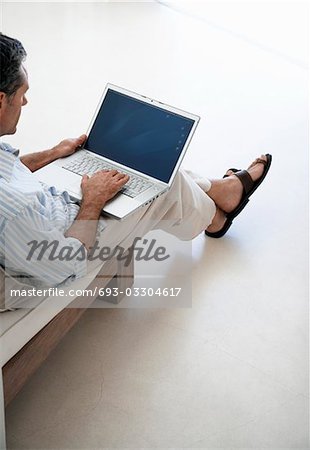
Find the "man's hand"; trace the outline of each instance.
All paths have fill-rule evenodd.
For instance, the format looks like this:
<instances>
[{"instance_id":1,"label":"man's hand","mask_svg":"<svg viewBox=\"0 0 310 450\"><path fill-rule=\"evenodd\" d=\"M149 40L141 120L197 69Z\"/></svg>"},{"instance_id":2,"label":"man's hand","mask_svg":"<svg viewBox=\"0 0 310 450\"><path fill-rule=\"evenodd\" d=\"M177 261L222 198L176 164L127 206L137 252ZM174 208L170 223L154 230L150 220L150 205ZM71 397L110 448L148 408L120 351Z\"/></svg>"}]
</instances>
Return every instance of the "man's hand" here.
<instances>
[{"instance_id":1,"label":"man's hand","mask_svg":"<svg viewBox=\"0 0 310 450\"><path fill-rule=\"evenodd\" d=\"M21 162L29 168L33 172L41 168L59 158L65 157L70 155L80 148L80 147L85 141L87 137L84 133L78 138L66 139L62 141L57 145L51 149L39 152L29 154L25 155L20 158Z\"/></svg>"},{"instance_id":2,"label":"man's hand","mask_svg":"<svg viewBox=\"0 0 310 450\"><path fill-rule=\"evenodd\" d=\"M114 170L102 171L97 172L91 177L84 175L81 182L82 196L81 208L71 227L65 232L65 237L73 237L80 240L88 251L93 246L96 237L97 225L102 208L107 201L114 197L124 184L129 180L129 176Z\"/></svg>"},{"instance_id":3,"label":"man's hand","mask_svg":"<svg viewBox=\"0 0 310 450\"><path fill-rule=\"evenodd\" d=\"M72 154L82 146L82 145L85 141L87 137L85 134L84 134L77 138L72 138L66 139L62 141L52 149L55 153L55 159L56 159L68 156Z\"/></svg>"},{"instance_id":4,"label":"man's hand","mask_svg":"<svg viewBox=\"0 0 310 450\"><path fill-rule=\"evenodd\" d=\"M129 176L119 172L116 170L103 170L97 172L90 177L86 175L83 176L81 184L82 194L82 204L86 205L90 205L96 209L101 210L105 203L116 195L119 190L129 181Z\"/></svg>"}]
</instances>

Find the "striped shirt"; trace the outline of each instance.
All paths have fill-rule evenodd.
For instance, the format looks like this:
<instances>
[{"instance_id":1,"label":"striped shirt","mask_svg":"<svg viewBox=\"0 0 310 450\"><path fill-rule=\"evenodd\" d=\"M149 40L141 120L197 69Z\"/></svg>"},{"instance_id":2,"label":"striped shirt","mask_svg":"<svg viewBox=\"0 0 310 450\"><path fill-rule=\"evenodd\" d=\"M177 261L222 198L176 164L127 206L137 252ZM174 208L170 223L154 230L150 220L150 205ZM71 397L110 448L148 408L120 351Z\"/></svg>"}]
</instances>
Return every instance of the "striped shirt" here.
<instances>
[{"instance_id":1,"label":"striped shirt","mask_svg":"<svg viewBox=\"0 0 310 450\"><path fill-rule=\"evenodd\" d=\"M0 263L10 275L23 275L29 277L29 283L36 286L54 286L69 282L86 274L87 270L87 264L84 247L78 239L64 236L65 231L71 226L79 210L78 206L71 201L67 192L61 192L38 181L34 174L18 159L18 150L13 149L9 144L0 143ZM57 249L55 254L55 243L42 252L42 245L35 252L31 242L57 243ZM70 255L70 257L54 257L62 255Z\"/></svg>"}]
</instances>

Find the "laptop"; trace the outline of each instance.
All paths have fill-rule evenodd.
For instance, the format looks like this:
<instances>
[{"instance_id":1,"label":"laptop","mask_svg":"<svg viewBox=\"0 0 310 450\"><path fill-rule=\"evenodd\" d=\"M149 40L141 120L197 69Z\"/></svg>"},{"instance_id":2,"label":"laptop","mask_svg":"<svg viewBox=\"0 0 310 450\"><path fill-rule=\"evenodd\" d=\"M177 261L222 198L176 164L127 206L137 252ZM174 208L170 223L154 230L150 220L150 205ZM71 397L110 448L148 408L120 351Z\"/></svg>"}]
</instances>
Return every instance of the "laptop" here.
<instances>
[{"instance_id":1,"label":"laptop","mask_svg":"<svg viewBox=\"0 0 310 450\"><path fill-rule=\"evenodd\" d=\"M51 163L35 172L39 180L55 187L60 190L67 191L72 198L78 202L83 198L80 186L82 174L91 175L99 170L116 169L121 172L129 175L130 179L118 194L104 205L103 212L117 219L123 219L136 210L149 203L169 189L174 179L199 121L199 117L167 105L155 100L111 84L107 84L87 133L88 138L80 149L72 155L57 160Z\"/></svg>"}]
</instances>

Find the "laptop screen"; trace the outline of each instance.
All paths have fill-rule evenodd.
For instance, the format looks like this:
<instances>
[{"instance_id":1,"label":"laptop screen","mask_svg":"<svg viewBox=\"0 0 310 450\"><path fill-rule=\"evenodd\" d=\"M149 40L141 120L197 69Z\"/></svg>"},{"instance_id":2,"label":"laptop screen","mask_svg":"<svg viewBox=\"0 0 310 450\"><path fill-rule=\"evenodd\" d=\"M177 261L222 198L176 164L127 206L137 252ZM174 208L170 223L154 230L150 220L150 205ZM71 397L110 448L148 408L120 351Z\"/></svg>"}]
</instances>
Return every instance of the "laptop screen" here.
<instances>
[{"instance_id":1,"label":"laptop screen","mask_svg":"<svg viewBox=\"0 0 310 450\"><path fill-rule=\"evenodd\" d=\"M109 88L101 106L86 142L84 148L102 156L160 180L164 182L168 182L172 174L189 135L194 124L193 120L144 102L113 90Z\"/></svg>"}]
</instances>

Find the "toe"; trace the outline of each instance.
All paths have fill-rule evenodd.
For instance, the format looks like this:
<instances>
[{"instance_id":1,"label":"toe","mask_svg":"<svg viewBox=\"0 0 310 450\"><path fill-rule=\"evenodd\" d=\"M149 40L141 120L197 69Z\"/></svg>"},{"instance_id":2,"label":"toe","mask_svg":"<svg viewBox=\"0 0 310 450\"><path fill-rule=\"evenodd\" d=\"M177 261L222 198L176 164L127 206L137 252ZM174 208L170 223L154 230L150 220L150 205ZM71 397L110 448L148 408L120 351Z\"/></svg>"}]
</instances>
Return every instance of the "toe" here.
<instances>
[{"instance_id":1,"label":"toe","mask_svg":"<svg viewBox=\"0 0 310 450\"><path fill-rule=\"evenodd\" d=\"M267 161L267 156L265 155L261 155L260 157L255 159L248 168L249 169L259 164L261 164L266 165Z\"/></svg>"}]
</instances>

